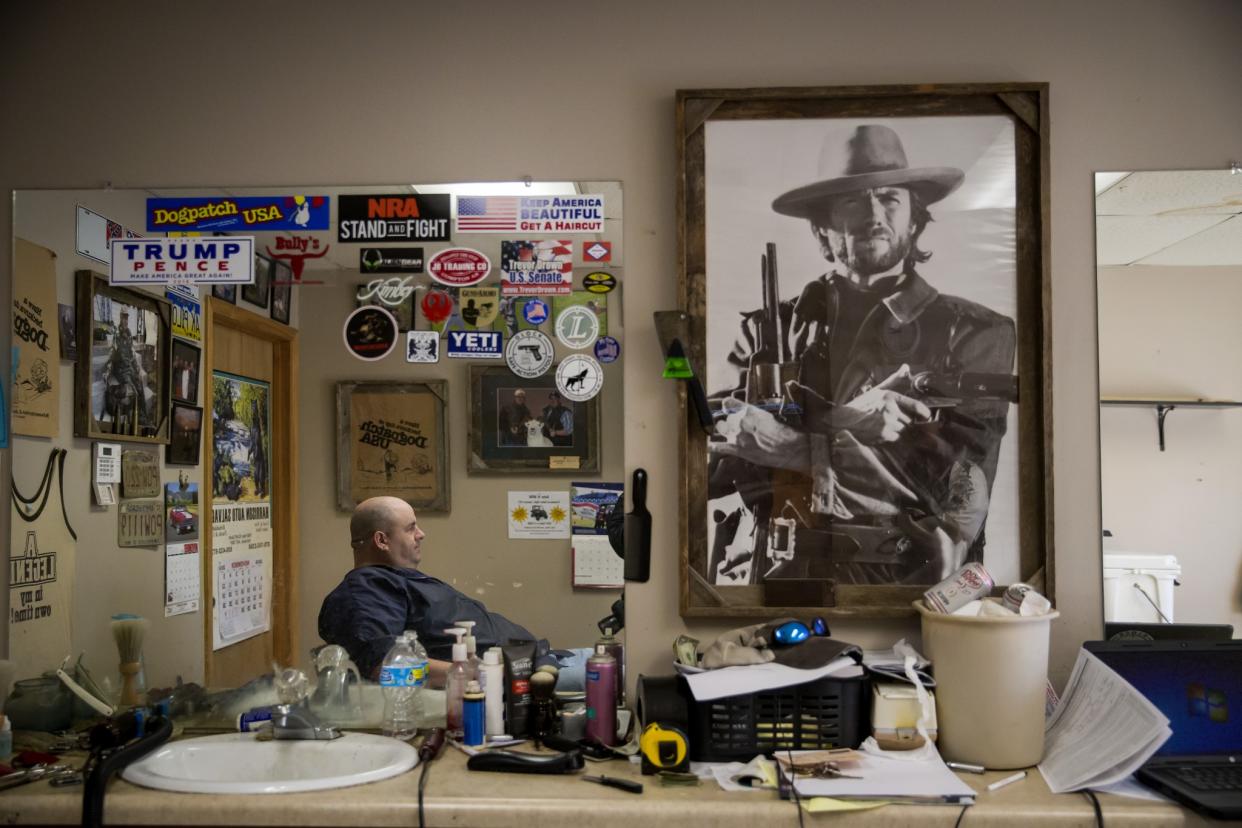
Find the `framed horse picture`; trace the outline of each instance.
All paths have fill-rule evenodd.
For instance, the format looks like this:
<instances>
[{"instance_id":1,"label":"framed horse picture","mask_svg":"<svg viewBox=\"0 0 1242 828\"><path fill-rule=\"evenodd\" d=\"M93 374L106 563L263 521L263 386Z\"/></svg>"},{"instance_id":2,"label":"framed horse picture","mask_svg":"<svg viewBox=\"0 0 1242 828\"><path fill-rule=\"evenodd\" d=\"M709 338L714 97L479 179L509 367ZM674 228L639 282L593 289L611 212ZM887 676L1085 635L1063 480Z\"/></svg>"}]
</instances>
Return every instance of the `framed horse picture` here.
<instances>
[{"instance_id":1,"label":"framed horse picture","mask_svg":"<svg viewBox=\"0 0 1242 828\"><path fill-rule=\"evenodd\" d=\"M77 341L82 352L75 366L75 403L74 432L77 437L167 444L169 440L171 314L168 302L162 297L143 291L110 285L104 275L85 270L76 272Z\"/></svg>"}]
</instances>

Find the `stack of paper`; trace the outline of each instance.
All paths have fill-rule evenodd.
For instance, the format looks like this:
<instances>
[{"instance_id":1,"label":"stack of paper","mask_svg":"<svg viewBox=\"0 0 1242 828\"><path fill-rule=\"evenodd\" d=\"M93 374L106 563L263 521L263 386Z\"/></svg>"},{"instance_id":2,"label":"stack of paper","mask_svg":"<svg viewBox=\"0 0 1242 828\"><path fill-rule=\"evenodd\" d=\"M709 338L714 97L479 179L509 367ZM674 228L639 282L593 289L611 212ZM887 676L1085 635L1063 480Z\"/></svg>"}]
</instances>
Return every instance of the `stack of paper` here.
<instances>
[{"instance_id":1,"label":"stack of paper","mask_svg":"<svg viewBox=\"0 0 1242 828\"><path fill-rule=\"evenodd\" d=\"M829 676L844 678L860 676L864 672L851 656L843 656L820 668L814 669L801 669L773 663L728 667L687 675L686 679L695 701L708 701L721 698L770 690L802 684Z\"/></svg>"},{"instance_id":2,"label":"stack of paper","mask_svg":"<svg viewBox=\"0 0 1242 828\"><path fill-rule=\"evenodd\" d=\"M1168 719L1149 701L1118 674L1089 652L1082 650L1062 698L1046 725L1044 756L1038 767L1052 792L1059 793L1112 784L1126 778L1146 762L1172 734Z\"/></svg>"},{"instance_id":3,"label":"stack of paper","mask_svg":"<svg viewBox=\"0 0 1242 828\"><path fill-rule=\"evenodd\" d=\"M843 773L862 778L832 778L826 779L797 777L794 784L800 797L829 797L845 799L876 799L931 803L973 804L975 791L951 771L933 749L904 752L882 752L865 744L858 763L842 768Z\"/></svg>"}]
</instances>

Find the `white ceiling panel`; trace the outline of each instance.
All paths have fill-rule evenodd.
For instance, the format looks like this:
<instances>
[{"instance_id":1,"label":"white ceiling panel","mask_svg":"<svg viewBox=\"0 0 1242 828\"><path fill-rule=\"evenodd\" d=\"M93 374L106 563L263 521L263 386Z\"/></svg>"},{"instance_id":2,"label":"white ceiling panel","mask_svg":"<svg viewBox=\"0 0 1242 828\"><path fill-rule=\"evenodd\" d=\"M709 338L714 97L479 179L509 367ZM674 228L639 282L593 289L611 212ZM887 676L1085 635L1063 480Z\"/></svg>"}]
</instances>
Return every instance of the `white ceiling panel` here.
<instances>
[{"instance_id":1,"label":"white ceiling panel","mask_svg":"<svg viewBox=\"0 0 1242 828\"><path fill-rule=\"evenodd\" d=\"M1097 217L1097 265L1102 266L1129 265L1139 263L1148 264L1145 258L1158 253L1172 246L1179 246L1189 238L1199 238L1204 231L1221 222L1221 216L1187 216L1165 217L1139 216L1114 216L1102 215Z\"/></svg>"},{"instance_id":2,"label":"white ceiling panel","mask_svg":"<svg viewBox=\"0 0 1242 828\"><path fill-rule=\"evenodd\" d=\"M1197 234L1142 259L1138 263L1142 265L1191 266L1242 265L1242 216L1233 216Z\"/></svg>"},{"instance_id":3,"label":"white ceiling panel","mask_svg":"<svg viewBox=\"0 0 1242 828\"><path fill-rule=\"evenodd\" d=\"M1217 215L1242 213L1242 175L1232 175L1226 170L1195 170L1191 171L1157 171L1133 172L1098 196L1096 215L1125 215L1178 216L1215 214Z\"/></svg>"}]
</instances>

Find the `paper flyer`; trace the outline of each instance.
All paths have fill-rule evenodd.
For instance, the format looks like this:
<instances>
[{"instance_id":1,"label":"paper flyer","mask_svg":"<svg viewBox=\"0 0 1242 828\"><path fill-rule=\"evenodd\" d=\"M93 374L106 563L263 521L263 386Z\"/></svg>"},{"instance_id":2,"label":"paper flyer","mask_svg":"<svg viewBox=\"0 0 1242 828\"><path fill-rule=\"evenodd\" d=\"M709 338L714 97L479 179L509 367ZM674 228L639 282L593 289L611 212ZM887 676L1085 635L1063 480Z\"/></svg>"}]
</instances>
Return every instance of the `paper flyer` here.
<instances>
[{"instance_id":1,"label":"paper flyer","mask_svg":"<svg viewBox=\"0 0 1242 828\"><path fill-rule=\"evenodd\" d=\"M508 496L508 539L570 538L570 497L568 492L558 491L509 491Z\"/></svg>"}]
</instances>

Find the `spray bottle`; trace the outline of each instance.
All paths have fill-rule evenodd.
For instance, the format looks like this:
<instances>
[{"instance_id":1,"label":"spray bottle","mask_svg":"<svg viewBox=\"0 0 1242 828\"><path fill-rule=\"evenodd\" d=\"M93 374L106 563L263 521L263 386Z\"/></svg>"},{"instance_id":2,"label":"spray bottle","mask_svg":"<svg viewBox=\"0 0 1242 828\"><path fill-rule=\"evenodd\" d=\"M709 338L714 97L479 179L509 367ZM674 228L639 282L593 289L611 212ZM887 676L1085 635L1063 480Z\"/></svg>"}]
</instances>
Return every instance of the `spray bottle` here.
<instances>
[{"instance_id":1,"label":"spray bottle","mask_svg":"<svg viewBox=\"0 0 1242 828\"><path fill-rule=\"evenodd\" d=\"M588 659L586 669L586 691L587 713L586 737L606 746L616 745L616 716L617 664L616 659L607 652L606 645L597 644L595 654Z\"/></svg>"},{"instance_id":2,"label":"spray bottle","mask_svg":"<svg viewBox=\"0 0 1242 828\"><path fill-rule=\"evenodd\" d=\"M456 642L452 647L452 664L447 672L446 691L446 723L449 736L460 741L463 735L463 710L464 696L468 681L467 675L468 671L467 653L464 638L466 631L463 627L453 627L445 630L447 634L456 636Z\"/></svg>"},{"instance_id":3,"label":"spray bottle","mask_svg":"<svg viewBox=\"0 0 1242 828\"><path fill-rule=\"evenodd\" d=\"M472 620L454 621L455 626L464 628L467 632L464 639L467 651L467 659L468 681L478 680L481 661L477 653L477 641L473 633L474 628L478 622Z\"/></svg>"}]
</instances>

